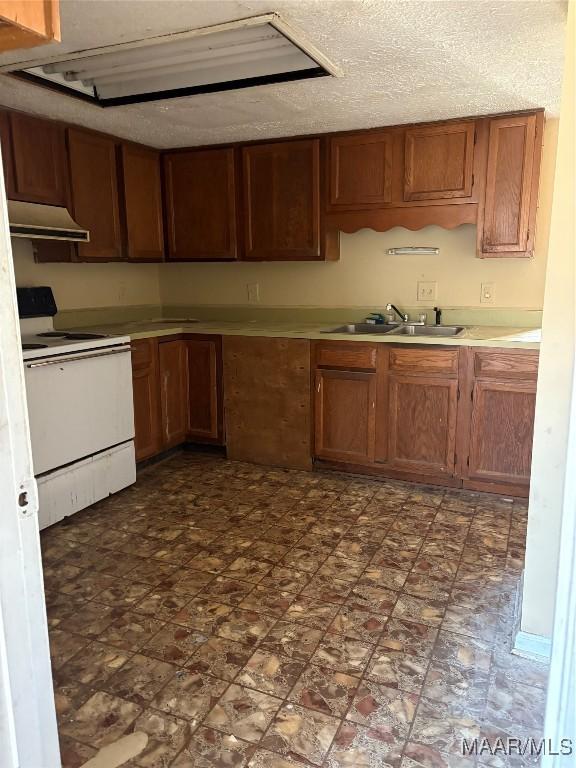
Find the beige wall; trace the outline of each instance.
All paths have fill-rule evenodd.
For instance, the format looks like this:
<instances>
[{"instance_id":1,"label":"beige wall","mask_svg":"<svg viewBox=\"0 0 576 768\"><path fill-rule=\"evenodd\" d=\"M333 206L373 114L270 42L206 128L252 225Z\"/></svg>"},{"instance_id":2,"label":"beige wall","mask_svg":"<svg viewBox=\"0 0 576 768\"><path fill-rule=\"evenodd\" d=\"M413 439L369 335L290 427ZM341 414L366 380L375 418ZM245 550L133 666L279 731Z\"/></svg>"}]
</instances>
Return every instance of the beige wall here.
<instances>
[{"instance_id":1,"label":"beige wall","mask_svg":"<svg viewBox=\"0 0 576 768\"><path fill-rule=\"evenodd\" d=\"M576 209L575 177L576 161L574 142L576 131L574 96L576 90L574 40L576 34L574 6L572 2L569 14L565 67L549 247L549 260L545 291L542 340L536 410L531 491L529 506L527 548L524 581L521 626L524 632L550 638L552 632L564 487L566 472L569 420L576 338L575 330L576 274L576 245L574 213Z\"/></svg>"},{"instance_id":2,"label":"beige wall","mask_svg":"<svg viewBox=\"0 0 576 768\"><path fill-rule=\"evenodd\" d=\"M48 285L53 288L58 308L62 310L80 308L160 304L159 265L110 263L106 264L38 264L34 263L31 240L12 238L12 245L17 286L31 286Z\"/></svg>"},{"instance_id":3,"label":"beige wall","mask_svg":"<svg viewBox=\"0 0 576 768\"><path fill-rule=\"evenodd\" d=\"M476 228L469 224L450 231L435 227L413 232L398 228L382 234L367 230L341 237L341 260L335 263L193 264L142 265L138 264L34 264L29 241L13 241L17 285L52 285L60 309L157 304L160 300L167 305L188 304L247 305L247 284L258 282L261 306L365 306L382 307L388 300L409 308L416 305L417 282L421 280L438 282L438 303L445 307L490 307L480 304L480 284L493 281L495 288L494 308L542 309L557 128L557 120L551 120L546 124L536 239L535 259L476 259ZM440 247L440 256L387 256L387 248L403 245L430 245Z\"/></svg>"}]
</instances>

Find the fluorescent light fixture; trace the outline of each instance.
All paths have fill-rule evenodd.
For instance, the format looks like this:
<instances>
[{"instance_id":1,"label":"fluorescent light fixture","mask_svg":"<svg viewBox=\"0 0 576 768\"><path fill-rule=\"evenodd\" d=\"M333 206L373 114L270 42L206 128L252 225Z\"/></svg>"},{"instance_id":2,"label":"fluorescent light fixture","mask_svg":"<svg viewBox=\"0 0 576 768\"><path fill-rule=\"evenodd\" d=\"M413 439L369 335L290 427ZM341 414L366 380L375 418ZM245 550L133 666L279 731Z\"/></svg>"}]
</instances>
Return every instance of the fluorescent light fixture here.
<instances>
[{"instance_id":1,"label":"fluorescent light fixture","mask_svg":"<svg viewBox=\"0 0 576 768\"><path fill-rule=\"evenodd\" d=\"M407 255L411 254L424 255L438 255L440 249L437 247L424 247L409 246L405 247L390 248L387 250L387 254L392 255Z\"/></svg>"},{"instance_id":2,"label":"fluorescent light fixture","mask_svg":"<svg viewBox=\"0 0 576 768\"><path fill-rule=\"evenodd\" d=\"M276 14L267 14L248 19L125 43L82 51L38 61L4 67L0 70L105 106L115 106L206 93L211 93L260 85L333 75L341 76L340 70Z\"/></svg>"}]
</instances>

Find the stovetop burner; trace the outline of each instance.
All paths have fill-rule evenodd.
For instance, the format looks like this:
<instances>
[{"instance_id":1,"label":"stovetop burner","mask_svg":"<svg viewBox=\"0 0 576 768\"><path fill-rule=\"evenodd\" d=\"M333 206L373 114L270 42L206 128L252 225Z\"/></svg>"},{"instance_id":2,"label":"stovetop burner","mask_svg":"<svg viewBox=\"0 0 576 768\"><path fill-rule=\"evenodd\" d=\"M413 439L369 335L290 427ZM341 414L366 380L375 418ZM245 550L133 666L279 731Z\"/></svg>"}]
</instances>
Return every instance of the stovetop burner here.
<instances>
[{"instance_id":1,"label":"stovetop burner","mask_svg":"<svg viewBox=\"0 0 576 768\"><path fill-rule=\"evenodd\" d=\"M71 340L81 340L102 339L107 338L107 334L91 333L67 333L65 336L66 339Z\"/></svg>"},{"instance_id":2,"label":"stovetop burner","mask_svg":"<svg viewBox=\"0 0 576 768\"><path fill-rule=\"evenodd\" d=\"M55 331L49 331L47 332L43 332L36 334L38 337L53 338L66 338L67 334L65 332Z\"/></svg>"},{"instance_id":3,"label":"stovetop burner","mask_svg":"<svg viewBox=\"0 0 576 768\"><path fill-rule=\"evenodd\" d=\"M30 350L46 348L49 346L47 344L33 343L23 343L22 345L22 349L25 350Z\"/></svg>"}]
</instances>

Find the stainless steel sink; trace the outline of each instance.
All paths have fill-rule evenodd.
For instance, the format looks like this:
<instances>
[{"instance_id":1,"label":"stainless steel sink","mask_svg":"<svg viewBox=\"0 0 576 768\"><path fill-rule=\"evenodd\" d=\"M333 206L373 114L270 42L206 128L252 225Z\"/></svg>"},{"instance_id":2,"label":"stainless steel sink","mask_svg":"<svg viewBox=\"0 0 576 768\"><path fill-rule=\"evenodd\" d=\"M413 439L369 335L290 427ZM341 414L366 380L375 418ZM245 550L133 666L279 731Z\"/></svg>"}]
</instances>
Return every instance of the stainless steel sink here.
<instances>
[{"instance_id":1,"label":"stainless steel sink","mask_svg":"<svg viewBox=\"0 0 576 768\"><path fill-rule=\"evenodd\" d=\"M398 327L390 333L394 336L428 336L451 337L459 335L465 328L461 326L437 326L415 325L406 324Z\"/></svg>"},{"instance_id":2,"label":"stainless steel sink","mask_svg":"<svg viewBox=\"0 0 576 768\"><path fill-rule=\"evenodd\" d=\"M328 329L321 331L324 333L357 334L384 334L389 333L399 327L397 324L382 324L358 323L356 324L350 324L339 326L335 328Z\"/></svg>"}]
</instances>

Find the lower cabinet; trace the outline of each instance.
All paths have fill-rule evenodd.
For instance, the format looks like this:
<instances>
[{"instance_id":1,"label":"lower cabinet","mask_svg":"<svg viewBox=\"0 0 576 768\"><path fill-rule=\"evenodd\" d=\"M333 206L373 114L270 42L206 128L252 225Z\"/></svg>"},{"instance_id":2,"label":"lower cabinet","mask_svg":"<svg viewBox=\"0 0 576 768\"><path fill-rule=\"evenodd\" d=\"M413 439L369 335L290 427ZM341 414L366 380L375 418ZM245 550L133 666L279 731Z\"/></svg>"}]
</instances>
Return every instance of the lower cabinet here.
<instances>
[{"instance_id":1,"label":"lower cabinet","mask_svg":"<svg viewBox=\"0 0 576 768\"><path fill-rule=\"evenodd\" d=\"M425 375L390 374L388 380L388 395L389 401L387 418L388 448L388 463L391 468L412 473L453 476L455 467L455 446L458 396L458 380Z\"/></svg>"},{"instance_id":2,"label":"lower cabinet","mask_svg":"<svg viewBox=\"0 0 576 768\"><path fill-rule=\"evenodd\" d=\"M465 437L468 446L467 459L463 474L465 487L481 490L490 490L494 487L515 495L527 495L529 489L538 361L538 353L524 350L511 350L469 349L468 354L468 391L465 399L469 407L468 429Z\"/></svg>"},{"instance_id":3,"label":"lower cabinet","mask_svg":"<svg viewBox=\"0 0 576 768\"><path fill-rule=\"evenodd\" d=\"M370 463L374 460L376 389L376 374L372 372L318 369L316 374L315 413L316 447L316 456L342 462L359 463Z\"/></svg>"},{"instance_id":4,"label":"lower cabinet","mask_svg":"<svg viewBox=\"0 0 576 768\"><path fill-rule=\"evenodd\" d=\"M188 415L187 346L183 340L172 340L159 343L159 365L160 403L162 430L162 448L168 448L173 447L185 441L187 433Z\"/></svg>"},{"instance_id":5,"label":"lower cabinet","mask_svg":"<svg viewBox=\"0 0 576 768\"><path fill-rule=\"evenodd\" d=\"M185 337L160 339L152 338L132 341L132 359L136 461L150 458L165 450L188 441L202 443L223 444L221 337L215 336L201 336L197 337Z\"/></svg>"},{"instance_id":6,"label":"lower cabinet","mask_svg":"<svg viewBox=\"0 0 576 768\"><path fill-rule=\"evenodd\" d=\"M527 350L427 346L374 345L374 355L363 343L361 355L354 342L317 342L314 347L315 405L314 457L324 461L367 468L372 472L393 477L526 496L529 488L538 352Z\"/></svg>"},{"instance_id":7,"label":"lower cabinet","mask_svg":"<svg viewBox=\"0 0 576 768\"><path fill-rule=\"evenodd\" d=\"M158 346L155 339L142 339L131 342L132 355L132 372L135 432L135 452L137 461L149 458L159 452L161 447L161 429L158 384Z\"/></svg>"},{"instance_id":8,"label":"lower cabinet","mask_svg":"<svg viewBox=\"0 0 576 768\"><path fill-rule=\"evenodd\" d=\"M193 441L219 444L223 443L222 382L222 338L206 336L187 340L188 404L189 411L188 438Z\"/></svg>"}]
</instances>

